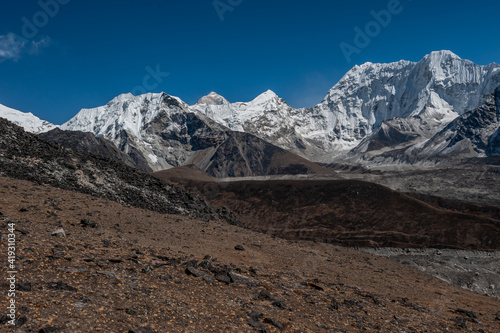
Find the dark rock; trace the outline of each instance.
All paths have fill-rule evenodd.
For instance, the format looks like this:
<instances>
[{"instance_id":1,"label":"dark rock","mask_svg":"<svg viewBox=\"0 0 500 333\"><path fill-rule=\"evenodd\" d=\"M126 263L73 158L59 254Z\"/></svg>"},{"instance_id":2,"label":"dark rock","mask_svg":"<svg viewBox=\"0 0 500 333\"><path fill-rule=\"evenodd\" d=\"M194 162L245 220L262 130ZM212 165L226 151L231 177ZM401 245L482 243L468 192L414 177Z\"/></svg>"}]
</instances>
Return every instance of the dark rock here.
<instances>
[{"instance_id":1,"label":"dark rock","mask_svg":"<svg viewBox=\"0 0 500 333\"><path fill-rule=\"evenodd\" d=\"M194 268L198 267L198 260L191 260L185 263L186 268L187 267L196 267Z\"/></svg>"},{"instance_id":2,"label":"dark rock","mask_svg":"<svg viewBox=\"0 0 500 333\"><path fill-rule=\"evenodd\" d=\"M15 324L15 328L19 328L23 326L28 320L29 319L25 316L23 316L19 318Z\"/></svg>"},{"instance_id":3,"label":"dark rock","mask_svg":"<svg viewBox=\"0 0 500 333\"><path fill-rule=\"evenodd\" d=\"M465 310L461 309L457 309L456 311L455 309L455 313L462 315L462 316L474 319L477 319L477 315L472 311Z\"/></svg>"},{"instance_id":4,"label":"dark rock","mask_svg":"<svg viewBox=\"0 0 500 333\"><path fill-rule=\"evenodd\" d=\"M232 282L235 283L244 284L253 286L258 284L252 279L243 275L232 272L227 273L230 277Z\"/></svg>"},{"instance_id":5,"label":"dark rock","mask_svg":"<svg viewBox=\"0 0 500 333\"><path fill-rule=\"evenodd\" d=\"M241 245L236 245L235 248L235 250L241 251L245 251L245 248Z\"/></svg>"},{"instance_id":6,"label":"dark rock","mask_svg":"<svg viewBox=\"0 0 500 333\"><path fill-rule=\"evenodd\" d=\"M63 330L63 328L59 327L48 326L39 330L38 333L55 333L62 332Z\"/></svg>"},{"instance_id":7,"label":"dark rock","mask_svg":"<svg viewBox=\"0 0 500 333\"><path fill-rule=\"evenodd\" d=\"M495 319L499 321L500 321L500 313L497 313Z\"/></svg>"},{"instance_id":8,"label":"dark rock","mask_svg":"<svg viewBox=\"0 0 500 333\"><path fill-rule=\"evenodd\" d=\"M32 291L32 287L31 282L21 282L15 286L18 291L23 291L28 292Z\"/></svg>"},{"instance_id":9,"label":"dark rock","mask_svg":"<svg viewBox=\"0 0 500 333\"><path fill-rule=\"evenodd\" d=\"M257 321L259 321L263 316L263 314L256 311L251 311L249 314L249 316L252 320Z\"/></svg>"},{"instance_id":10,"label":"dark rock","mask_svg":"<svg viewBox=\"0 0 500 333\"><path fill-rule=\"evenodd\" d=\"M453 322L455 322L456 326L460 328L467 328L467 320L465 318L461 317L455 317L457 318L453 319Z\"/></svg>"},{"instance_id":11,"label":"dark rock","mask_svg":"<svg viewBox=\"0 0 500 333\"><path fill-rule=\"evenodd\" d=\"M223 282L228 284L232 282L231 278L226 271L222 271L215 274L215 279L218 281Z\"/></svg>"},{"instance_id":12,"label":"dark rock","mask_svg":"<svg viewBox=\"0 0 500 333\"><path fill-rule=\"evenodd\" d=\"M196 277L200 277L206 281L208 283L215 283L215 281L212 276L208 273L197 269L191 266L190 266L186 268L186 274L195 276Z\"/></svg>"},{"instance_id":13,"label":"dark rock","mask_svg":"<svg viewBox=\"0 0 500 333\"><path fill-rule=\"evenodd\" d=\"M287 308L285 303L282 301L276 301L272 303L272 305L281 309L285 309Z\"/></svg>"},{"instance_id":14,"label":"dark rock","mask_svg":"<svg viewBox=\"0 0 500 333\"><path fill-rule=\"evenodd\" d=\"M0 325L3 325L7 323L11 320L8 316L4 314L4 316L3 314L0 318Z\"/></svg>"},{"instance_id":15,"label":"dark rock","mask_svg":"<svg viewBox=\"0 0 500 333\"><path fill-rule=\"evenodd\" d=\"M209 261L205 260L203 261L199 264L199 267L205 269L209 271L214 272L215 270L214 266Z\"/></svg>"},{"instance_id":16,"label":"dark rock","mask_svg":"<svg viewBox=\"0 0 500 333\"><path fill-rule=\"evenodd\" d=\"M334 310L338 310L340 305L333 297L330 304L328 307L329 309Z\"/></svg>"},{"instance_id":17,"label":"dark rock","mask_svg":"<svg viewBox=\"0 0 500 333\"><path fill-rule=\"evenodd\" d=\"M253 320L250 318L248 318L247 321L248 324L259 331L260 332L267 333L267 331L264 325L261 323L257 321Z\"/></svg>"},{"instance_id":18,"label":"dark rock","mask_svg":"<svg viewBox=\"0 0 500 333\"><path fill-rule=\"evenodd\" d=\"M69 291L76 292L77 290L77 289L63 282L59 281L57 282L48 282L47 284L47 288L52 290Z\"/></svg>"},{"instance_id":19,"label":"dark rock","mask_svg":"<svg viewBox=\"0 0 500 333\"><path fill-rule=\"evenodd\" d=\"M97 226L97 224L89 219L85 218L80 221L81 226L85 228L88 227L92 228L96 228Z\"/></svg>"},{"instance_id":20,"label":"dark rock","mask_svg":"<svg viewBox=\"0 0 500 333\"><path fill-rule=\"evenodd\" d=\"M283 325L275 320L270 318L264 318L263 322L269 324L273 325L274 326L280 330L284 329L283 328Z\"/></svg>"},{"instance_id":21,"label":"dark rock","mask_svg":"<svg viewBox=\"0 0 500 333\"><path fill-rule=\"evenodd\" d=\"M264 290L260 291L256 299L267 300L275 301L275 300L270 293Z\"/></svg>"},{"instance_id":22,"label":"dark rock","mask_svg":"<svg viewBox=\"0 0 500 333\"><path fill-rule=\"evenodd\" d=\"M27 212L28 210L28 208L26 207L22 207L22 209L21 207L19 211L22 212Z\"/></svg>"},{"instance_id":23,"label":"dark rock","mask_svg":"<svg viewBox=\"0 0 500 333\"><path fill-rule=\"evenodd\" d=\"M109 259L108 261L111 263L120 263L124 261L121 259L115 258L117 259Z\"/></svg>"},{"instance_id":24,"label":"dark rock","mask_svg":"<svg viewBox=\"0 0 500 333\"><path fill-rule=\"evenodd\" d=\"M154 333L153 329L152 329L148 327L138 327L138 328L131 330L128 331L128 333Z\"/></svg>"}]
</instances>

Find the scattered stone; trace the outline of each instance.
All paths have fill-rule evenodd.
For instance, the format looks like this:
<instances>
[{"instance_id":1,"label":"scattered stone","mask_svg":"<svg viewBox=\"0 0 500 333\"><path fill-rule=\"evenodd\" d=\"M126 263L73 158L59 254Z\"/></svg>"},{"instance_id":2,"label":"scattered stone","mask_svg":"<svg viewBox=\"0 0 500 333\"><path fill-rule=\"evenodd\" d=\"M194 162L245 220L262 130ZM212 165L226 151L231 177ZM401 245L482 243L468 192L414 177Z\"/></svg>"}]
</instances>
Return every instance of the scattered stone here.
<instances>
[{"instance_id":1,"label":"scattered stone","mask_svg":"<svg viewBox=\"0 0 500 333\"><path fill-rule=\"evenodd\" d=\"M317 284L310 282L305 283L306 286L313 289L321 291L325 290L324 289L324 288Z\"/></svg>"},{"instance_id":2,"label":"scattered stone","mask_svg":"<svg viewBox=\"0 0 500 333\"><path fill-rule=\"evenodd\" d=\"M23 316L19 318L15 324L15 328L19 328L23 326L28 320L29 319L25 316Z\"/></svg>"},{"instance_id":3,"label":"scattered stone","mask_svg":"<svg viewBox=\"0 0 500 333\"><path fill-rule=\"evenodd\" d=\"M38 333L55 333L62 332L63 330L63 328L59 327L48 326L39 330Z\"/></svg>"},{"instance_id":4,"label":"scattered stone","mask_svg":"<svg viewBox=\"0 0 500 333\"><path fill-rule=\"evenodd\" d=\"M131 330L128 331L128 333L154 333L153 329L152 329L149 327L138 327L138 328Z\"/></svg>"},{"instance_id":5,"label":"scattered stone","mask_svg":"<svg viewBox=\"0 0 500 333\"><path fill-rule=\"evenodd\" d=\"M117 259L109 259L108 261L111 263L120 263L124 260L120 259L116 258Z\"/></svg>"},{"instance_id":6,"label":"scattered stone","mask_svg":"<svg viewBox=\"0 0 500 333\"><path fill-rule=\"evenodd\" d=\"M210 255L207 255L202 259L207 260L211 260L214 258Z\"/></svg>"},{"instance_id":7,"label":"scattered stone","mask_svg":"<svg viewBox=\"0 0 500 333\"><path fill-rule=\"evenodd\" d=\"M211 272L214 272L215 270L214 266L209 261L205 260L199 264L199 267L207 270Z\"/></svg>"},{"instance_id":8,"label":"scattered stone","mask_svg":"<svg viewBox=\"0 0 500 333\"><path fill-rule=\"evenodd\" d=\"M495 319L499 321L500 321L500 313L497 313Z\"/></svg>"},{"instance_id":9,"label":"scattered stone","mask_svg":"<svg viewBox=\"0 0 500 333\"><path fill-rule=\"evenodd\" d=\"M4 314L4 316L3 314L0 318L0 325L3 325L7 323L11 320L8 316Z\"/></svg>"},{"instance_id":10,"label":"scattered stone","mask_svg":"<svg viewBox=\"0 0 500 333\"><path fill-rule=\"evenodd\" d=\"M90 227L91 228L95 228L97 227L97 223L94 222L87 218L80 220L81 227L82 226L84 228Z\"/></svg>"},{"instance_id":11,"label":"scattered stone","mask_svg":"<svg viewBox=\"0 0 500 333\"><path fill-rule=\"evenodd\" d=\"M259 321L263 316L263 314L256 311L251 311L249 314L249 316L252 320L257 321Z\"/></svg>"},{"instance_id":12,"label":"scattered stone","mask_svg":"<svg viewBox=\"0 0 500 333\"><path fill-rule=\"evenodd\" d=\"M461 317L455 317L457 318L453 319L453 322L455 322L457 327L462 328L467 328L467 320L465 318Z\"/></svg>"},{"instance_id":13,"label":"scattered stone","mask_svg":"<svg viewBox=\"0 0 500 333\"><path fill-rule=\"evenodd\" d=\"M456 311L455 309L455 313L459 314L465 317L467 317L473 319L477 319L477 315L472 311L465 310L461 309L457 309Z\"/></svg>"},{"instance_id":14,"label":"scattered stone","mask_svg":"<svg viewBox=\"0 0 500 333\"><path fill-rule=\"evenodd\" d=\"M23 291L28 292L32 291L32 287L31 282L21 282L15 286L18 291Z\"/></svg>"},{"instance_id":15,"label":"scattered stone","mask_svg":"<svg viewBox=\"0 0 500 333\"><path fill-rule=\"evenodd\" d=\"M198 267L198 260L193 260L195 259L188 261L184 264L187 267L196 267L194 268Z\"/></svg>"},{"instance_id":16,"label":"scattered stone","mask_svg":"<svg viewBox=\"0 0 500 333\"><path fill-rule=\"evenodd\" d=\"M341 304L337 302L336 299L332 298L330 305L328 307L329 309L334 310L338 310L340 305Z\"/></svg>"},{"instance_id":17,"label":"scattered stone","mask_svg":"<svg viewBox=\"0 0 500 333\"><path fill-rule=\"evenodd\" d=\"M259 331L265 333L267 333L267 331L264 325L261 323L250 318L248 318L247 321L248 324Z\"/></svg>"},{"instance_id":18,"label":"scattered stone","mask_svg":"<svg viewBox=\"0 0 500 333\"><path fill-rule=\"evenodd\" d=\"M97 271L96 273L103 275L109 276L110 277L117 278L117 276L114 272L106 271Z\"/></svg>"},{"instance_id":19,"label":"scattered stone","mask_svg":"<svg viewBox=\"0 0 500 333\"><path fill-rule=\"evenodd\" d=\"M245 251L245 248L241 245L236 245L235 248L235 250L241 251Z\"/></svg>"},{"instance_id":20,"label":"scattered stone","mask_svg":"<svg viewBox=\"0 0 500 333\"><path fill-rule=\"evenodd\" d=\"M256 299L267 300L275 301L275 300L270 293L264 290L260 291Z\"/></svg>"},{"instance_id":21,"label":"scattered stone","mask_svg":"<svg viewBox=\"0 0 500 333\"><path fill-rule=\"evenodd\" d=\"M21 207L19 211L22 212L27 212L28 210L28 208L26 207L22 207L22 209Z\"/></svg>"},{"instance_id":22,"label":"scattered stone","mask_svg":"<svg viewBox=\"0 0 500 333\"><path fill-rule=\"evenodd\" d=\"M76 302L75 301L74 306L78 308L82 308L87 306L88 305L82 302Z\"/></svg>"},{"instance_id":23,"label":"scattered stone","mask_svg":"<svg viewBox=\"0 0 500 333\"><path fill-rule=\"evenodd\" d=\"M276 301L272 303L272 305L281 309L285 309L287 308L285 303L282 301Z\"/></svg>"},{"instance_id":24,"label":"scattered stone","mask_svg":"<svg viewBox=\"0 0 500 333\"><path fill-rule=\"evenodd\" d=\"M228 274L227 272L223 271L215 274L215 279L218 281L223 282L228 284L232 282L231 278Z\"/></svg>"},{"instance_id":25,"label":"scattered stone","mask_svg":"<svg viewBox=\"0 0 500 333\"><path fill-rule=\"evenodd\" d=\"M196 277L200 277L204 279L207 283L215 283L215 281L210 274L202 271L190 266L191 267L187 267L185 271L187 275L192 275Z\"/></svg>"},{"instance_id":26,"label":"scattered stone","mask_svg":"<svg viewBox=\"0 0 500 333\"><path fill-rule=\"evenodd\" d=\"M152 266L148 265L147 266L141 269L141 270L143 273L147 273L153 271L154 268Z\"/></svg>"},{"instance_id":27,"label":"scattered stone","mask_svg":"<svg viewBox=\"0 0 500 333\"><path fill-rule=\"evenodd\" d=\"M256 282L251 278L233 272L229 272L228 274L230 277L232 282L235 283L250 285L256 285Z\"/></svg>"},{"instance_id":28,"label":"scattered stone","mask_svg":"<svg viewBox=\"0 0 500 333\"><path fill-rule=\"evenodd\" d=\"M60 228L52 232L52 236L66 237L66 234L64 229L62 228Z\"/></svg>"},{"instance_id":29,"label":"scattered stone","mask_svg":"<svg viewBox=\"0 0 500 333\"><path fill-rule=\"evenodd\" d=\"M262 321L265 323L270 324L274 326L280 330L284 329L282 324L278 322L273 319L270 318L266 318Z\"/></svg>"},{"instance_id":30,"label":"scattered stone","mask_svg":"<svg viewBox=\"0 0 500 333\"><path fill-rule=\"evenodd\" d=\"M59 281L55 282L48 282L47 285L48 288L53 290L68 291L76 292L77 290L77 289L63 282Z\"/></svg>"}]
</instances>

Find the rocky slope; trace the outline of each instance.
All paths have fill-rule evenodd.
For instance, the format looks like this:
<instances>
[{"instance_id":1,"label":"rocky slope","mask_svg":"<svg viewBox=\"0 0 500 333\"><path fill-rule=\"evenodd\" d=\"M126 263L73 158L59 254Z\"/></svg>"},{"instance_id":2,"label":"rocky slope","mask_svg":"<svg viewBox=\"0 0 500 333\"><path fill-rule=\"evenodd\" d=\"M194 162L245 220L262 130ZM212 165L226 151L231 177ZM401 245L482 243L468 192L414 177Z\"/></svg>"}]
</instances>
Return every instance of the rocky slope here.
<instances>
[{"instance_id":1,"label":"rocky slope","mask_svg":"<svg viewBox=\"0 0 500 333\"><path fill-rule=\"evenodd\" d=\"M101 137L97 137L93 134L88 132L74 131L66 131L56 128L52 130L38 135L43 140L56 143L66 148L86 153L90 153L102 156L107 158L124 164L131 167L135 167L144 172L151 172L152 170L144 159L138 157L134 160L129 156L120 151L113 143Z\"/></svg>"},{"instance_id":2,"label":"rocky slope","mask_svg":"<svg viewBox=\"0 0 500 333\"><path fill-rule=\"evenodd\" d=\"M175 186L165 184L153 177L138 171L134 168L94 155L90 155L66 149L56 144L44 141L32 134L26 132L20 127L0 118L0 175L33 181L42 184L48 184L61 188L86 193L116 201L121 203L165 213L172 213L193 216L208 219L223 219L232 223L239 223L227 210L218 210L193 194Z\"/></svg>"},{"instance_id":3,"label":"rocky slope","mask_svg":"<svg viewBox=\"0 0 500 333\"><path fill-rule=\"evenodd\" d=\"M290 242L222 223L163 214L121 205L112 201L10 178L0 177L0 224L16 223L17 253L16 329L6 324L6 315L0 316L0 330L22 332L130 332L134 333L201 332L350 332L364 331L388 332L498 332L500 328L499 300L460 289L409 267L373 255L320 243L298 241ZM52 231L63 227L66 236L53 236ZM0 306L7 307L8 297L1 297ZM0 250L6 252L5 236L0 243ZM3 290L9 287L4 279L1 285Z\"/></svg>"}]
</instances>

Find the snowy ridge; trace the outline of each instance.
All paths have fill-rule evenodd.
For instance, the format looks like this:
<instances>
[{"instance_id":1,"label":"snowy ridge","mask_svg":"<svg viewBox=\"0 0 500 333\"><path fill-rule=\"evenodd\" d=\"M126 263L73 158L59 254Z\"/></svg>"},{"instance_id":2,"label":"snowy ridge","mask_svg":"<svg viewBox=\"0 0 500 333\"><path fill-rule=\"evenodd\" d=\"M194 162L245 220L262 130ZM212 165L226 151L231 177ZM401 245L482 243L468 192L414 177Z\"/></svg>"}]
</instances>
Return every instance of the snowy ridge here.
<instances>
[{"instance_id":1,"label":"snowy ridge","mask_svg":"<svg viewBox=\"0 0 500 333\"><path fill-rule=\"evenodd\" d=\"M102 136L114 142L115 142L120 131L125 130L139 139L143 139L143 128L157 117L160 112L165 110L164 105L164 98L169 95L162 93L150 93L138 96L134 96L131 93L119 95L104 106L90 109L83 109L74 117L60 127L64 130L76 130L93 133L97 136ZM169 96L175 100L181 105L187 106L179 97Z\"/></svg>"},{"instance_id":2,"label":"snowy ridge","mask_svg":"<svg viewBox=\"0 0 500 333\"><path fill-rule=\"evenodd\" d=\"M500 66L496 64L480 66L461 58L449 51L437 51L427 55L418 63L403 60L387 64L366 63L360 66L356 65L330 90L322 102L313 108L293 109L270 90L248 103L229 103L221 96L217 95L221 103L206 103L208 96L201 99L199 103L191 107L233 130L248 132L315 161L327 162L349 150L353 149L365 138L379 128L384 121L397 117L406 118L418 116L423 124L430 123L433 127L426 133L432 136L458 116L478 107L481 103L500 83Z\"/></svg>"},{"instance_id":3,"label":"snowy ridge","mask_svg":"<svg viewBox=\"0 0 500 333\"><path fill-rule=\"evenodd\" d=\"M31 113L24 113L20 111L10 108L0 104L0 117L6 119L19 126L23 127L25 131L36 134L47 132L57 127L57 126L41 119L35 116Z\"/></svg>"}]
</instances>

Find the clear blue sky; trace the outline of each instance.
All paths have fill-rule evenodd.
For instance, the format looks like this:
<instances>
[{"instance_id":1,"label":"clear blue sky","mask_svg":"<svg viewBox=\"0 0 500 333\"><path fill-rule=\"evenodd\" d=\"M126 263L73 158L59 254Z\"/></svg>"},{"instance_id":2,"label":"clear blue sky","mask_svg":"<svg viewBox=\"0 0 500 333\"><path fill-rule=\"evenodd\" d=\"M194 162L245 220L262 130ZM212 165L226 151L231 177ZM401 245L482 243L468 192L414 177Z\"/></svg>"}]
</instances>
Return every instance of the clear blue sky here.
<instances>
[{"instance_id":1,"label":"clear blue sky","mask_svg":"<svg viewBox=\"0 0 500 333\"><path fill-rule=\"evenodd\" d=\"M59 124L69 119L82 108L104 105L118 94L140 89L149 70L157 69L170 74L156 81L149 77L145 90L173 94L192 104L209 92L216 91L231 101L248 101L267 89L272 89L294 107L312 106L320 102L327 92L352 66L366 62L389 62L404 59L417 61L433 50L448 49L479 64L500 63L500 37L498 23L500 4L497 0L469 1L401 0L396 14L391 14L391 22L372 31L373 38L351 55L351 63L347 61L339 45L343 42L354 46L355 26L363 30L375 19L369 12L387 9L391 1L358 0L344 1L320 0L217 0L219 12L215 9L213 0L144 0L140 1L42 0L42 3L53 4L45 10L35 1L3 0L0 15L0 103L27 112L31 112L43 119ZM60 5L57 11L53 5L54 1ZM26 28L31 23L36 30Z\"/></svg>"}]
</instances>

